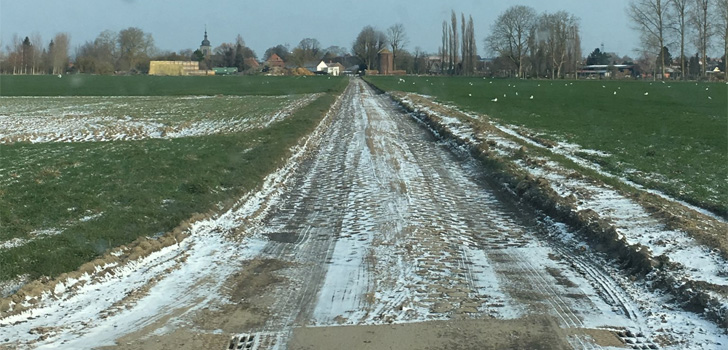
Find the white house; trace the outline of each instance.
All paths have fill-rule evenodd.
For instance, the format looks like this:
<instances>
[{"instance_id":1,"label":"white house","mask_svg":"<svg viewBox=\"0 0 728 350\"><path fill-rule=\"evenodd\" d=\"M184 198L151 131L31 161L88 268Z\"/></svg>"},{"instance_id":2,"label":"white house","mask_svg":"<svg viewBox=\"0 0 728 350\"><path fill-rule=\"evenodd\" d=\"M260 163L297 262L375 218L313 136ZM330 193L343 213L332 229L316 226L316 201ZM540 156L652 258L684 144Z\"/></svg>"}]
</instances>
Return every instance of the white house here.
<instances>
[{"instance_id":1,"label":"white house","mask_svg":"<svg viewBox=\"0 0 728 350\"><path fill-rule=\"evenodd\" d=\"M341 65L338 63L331 63L327 64L322 60L317 66L317 71L321 72L325 72L330 75L337 76L339 76L341 72Z\"/></svg>"}]
</instances>

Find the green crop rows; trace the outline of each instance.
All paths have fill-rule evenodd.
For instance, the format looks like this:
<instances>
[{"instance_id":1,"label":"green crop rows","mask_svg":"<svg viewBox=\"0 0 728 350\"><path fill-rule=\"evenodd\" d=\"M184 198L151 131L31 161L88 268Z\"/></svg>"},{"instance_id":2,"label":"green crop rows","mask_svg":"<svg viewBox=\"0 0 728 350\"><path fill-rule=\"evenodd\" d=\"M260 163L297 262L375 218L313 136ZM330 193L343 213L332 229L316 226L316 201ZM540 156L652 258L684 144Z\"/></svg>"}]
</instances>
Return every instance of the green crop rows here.
<instances>
[{"instance_id":1,"label":"green crop rows","mask_svg":"<svg viewBox=\"0 0 728 350\"><path fill-rule=\"evenodd\" d=\"M315 128L336 97L346 85L346 79L254 78L252 83L246 78L228 77L217 91L211 84L202 89L217 97L209 99L181 99L177 97L144 97L132 102L127 98L105 99L101 114L133 121L149 118L171 124L192 123L207 120L240 120L257 126L237 132L210 133L191 137L163 138L146 138L130 141L81 142L0 142L0 282L13 280L20 276L30 279L71 271L112 248L132 241L141 236L153 236L170 231L195 213L204 213L221 208L260 185L264 177L283 164L289 158L291 147ZM287 117L264 127L261 120L300 96L254 97L231 98L217 95L230 93L234 85L239 87L237 95L251 94L276 95L285 88L303 94L329 91ZM49 91L47 87L39 87L47 77L11 77L29 90L35 85L41 95ZM190 84L184 90L178 86L180 81L167 80L166 93L188 95L202 92ZM13 97L1 97L0 115L12 115ZM111 86L128 77L99 77L81 76L81 79L102 79ZM77 107L89 103L89 97L67 97L63 102L64 106L78 99ZM130 77L141 83L146 79L156 81L155 77ZM251 86L271 81L253 93ZM2 76L3 94L10 77ZM49 100L39 97L39 103Z\"/></svg>"}]
</instances>

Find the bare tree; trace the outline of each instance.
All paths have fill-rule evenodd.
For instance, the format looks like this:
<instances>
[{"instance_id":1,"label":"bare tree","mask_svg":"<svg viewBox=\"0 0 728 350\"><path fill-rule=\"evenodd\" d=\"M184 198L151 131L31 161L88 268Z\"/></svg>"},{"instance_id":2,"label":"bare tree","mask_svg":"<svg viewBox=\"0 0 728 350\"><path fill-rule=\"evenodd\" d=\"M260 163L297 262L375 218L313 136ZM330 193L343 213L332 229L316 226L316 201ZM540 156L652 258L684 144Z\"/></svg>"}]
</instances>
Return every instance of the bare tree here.
<instances>
[{"instance_id":1,"label":"bare tree","mask_svg":"<svg viewBox=\"0 0 728 350\"><path fill-rule=\"evenodd\" d=\"M442 26L442 45L440 49L440 73L444 75L446 65L446 61L449 57L450 47L450 36L449 27L447 21L443 21Z\"/></svg>"},{"instance_id":2,"label":"bare tree","mask_svg":"<svg viewBox=\"0 0 728 350\"><path fill-rule=\"evenodd\" d=\"M303 38L299 43L294 49L290 57L293 63L300 67L304 67L307 63L311 63L312 61L320 59L322 55L321 50L321 46L320 42L316 39L312 38Z\"/></svg>"},{"instance_id":3,"label":"bare tree","mask_svg":"<svg viewBox=\"0 0 728 350\"><path fill-rule=\"evenodd\" d=\"M697 46L702 63L699 75L705 77L706 73L708 61L707 52L711 45L711 41L713 34L713 18L711 18L712 13L711 11L710 0L695 0L696 5L693 10L692 21L697 30L698 35Z\"/></svg>"},{"instance_id":4,"label":"bare tree","mask_svg":"<svg viewBox=\"0 0 728 350\"><path fill-rule=\"evenodd\" d=\"M140 63L148 59L154 49L154 42L151 34L146 33L141 29L134 27L130 27L119 32L118 39L118 44L120 56L120 67L123 69L127 69L132 70L140 68Z\"/></svg>"},{"instance_id":5,"label":"bare tree","mask_svg":"<svg viewBox=\"0 0 728 350\"><path fill-rule=\"evenodd\" d=\"M685 40L689 30L688 16L692 10L691 11L693 0L670 0L671 9L669 25L670 27L679 38L680 52L681 74L683 80L687 78L685 48Z\"/></svg>"},{"instance_id":6,"label":"bare tree","mask_svg":"<svg viewBox=\"0 0 728 350\"><path fill-rule=\"evenodd\" d=\"M404 24L398 23L393 25L387 29L387 37L389 45L392 49L394 64L394 68L396 71L396 66L397 58L399 51L405 47L408 42L408 39L405 31Z\"/></svg>"},{"instance_id":7,"label":"bare tree","mask_svg":"<svg viewBox=\"0 0 728 350\"><path fill-rule=\"evenodd\" d=\"M562 76L562 72L569 56L569 47L575 45L569 40L575 40L572 31L574 30L578 31L579 24L577 18L565 11L560 11L553 14L546 14L542 15L538 25L540 29L536 33L541 36L539 39L545 42L546 54L548 58L548 64L552 79L558 78Z\"/></svg>"},{"instance_id":8,"label":"bare tree","mask_svg":"<svg viewBox=\"0 0 728 350\"><path fill-rule=\"evenodd\" d=\"M290 52L289 48L285 45L279 44L279 45L269 48L265 51L263 58L264 61L266 61L274 54L278 55L283 61L287 61L289 60Z\"/></svg>"},{"instance_id":9,"label":"bare tree","mask_svg":"<svg viewBox=\"0 0 728 350\"><path fill-rule=\"evenodd\" d=\"M416 74L423 74L428 72L427 61L428 63L427 57L427 53L421 49L420 46L415 47L413 55L414 55L413 72Z\"/></svg>"},{"instance_id":10,"label":"bare tree","mask_svg":"<svg viewBox=\"0 0 728 350\"><path fill-rule=\"evenodd\" d=\"M634 24L636 29L640 31L643 44L646 48L655 52L661 52L666 45L665 39L667 26L668 12L667 0L632 0L628 6L627 11L628 16ZM660 71L664 79L665 73L665 55L660 55L661 59L659 63Z\"/></svg>"},{"instance_id":11,"label":"bare tree","mask_svg":"<svg viewBox=\"0 0 728 350\"><path fill-rule=\"evenodd\" d=\"M455 74L457 67L459 59L458 58L459 45L458 36L457 17L453 9L451 13L450 39L450 74Z\"/></svg>"},{"instance_id":12,"label":"bare tree","mask_svg":"<svg viewBox=\"0 0 728 350\"><path fill-rule=\"evenodd\" d=\"M23 48L22 44L23 42L18 34L14 33L12 37L11 44L7 45L8 56L8 60L12 68L12 74L19 74L21 70L23 57L22 52ZM10 69L7 70L10 71Z\"/></svg>"},{"instance_id":13,"label":"bare tree","mask_svg":"<svg viewBox=\"0 0 728 350\"><path fill-rule=\"evenodd\" d=\"M468 46L467 40L467 34L466 23L464 13L461 12L461 19L460 23L461 29L460 33L461 41L461 55L460 53L461 61L459 72L461 74L466 74L467 56L469 54L467 46Z\"/></svg>"},{"instance_id":14,"label":"bare tree","mask_svg":"<svg viewBox=\"0 0 728 350\"><path fill-rule=\"evenodd\" d=\"M52 74L61 74L64 72L69 60L68 52L70 43L70 36L66 33L59 33L54 36L53 42L52 49L49 50L49 56L50 70Z\"/></svg>"},{"instance_id":15,"label":"bare tree","mask_svg":"<svg viewBox=\"0 0 728 350\"><path fill-rule=\"evenodd\" d=\"M513 62L517 69L517 73L519 77L523 77L523 66L524 60L529 50L529 40L536 22L536 14L535 10L526 6L519 5L511 7L499 16L496 21L492 26L491 34L485 41L486 45L493 52L508 59Z\"/></svg>"},{"instance_id":16,"label":"bare tree","mask_svg":"<svg viewBox=\"0 0 728 350\"><path fill-rule=\"evenodd\" d=\"M477 59L477 49L475 40L474 23L471 15L466 25L464 14L461 14L462 42L462 74L471 75L474 73Z\"/></svg>"},{"instance_id":17,"label":"bare tree","mask_svg":"<svg viewBox=\"0 0 728 350\"><path fill-rule=\"evenodd\" d=\"M314 38L303 38L299 43L297 47L304 51L307 55L309 57L313 59L317 58L321 54L321 50L322 46L318 40Z\"/></svg>"},{"instance_id":18,"label":"bare tree","mask_svg":"<svg viewBox=\"0 0 728 350\"><path fill-rule=\"evenodd\" d=\"M31 55L30 74L37 74L42 71L41 67L43 66L44 46L42 38L40 34L35 31L30 37L31 44L33 48Z\"/></svg>"},{"instance_id":19,"label":"bare tree","mask_svg":"<svg viewBox=\"0 0 728 350\"><path fill-rule=\"evenodd\" d=\"M386 35L382 32L370 26L365 26L358 35L352 46L352 53L364 62L368 69L378 68L377 55L386 46L387 42Z\"/></svg>"},{"instance_id":20,"label":"bare tree","mask_svg":"<svg viewBox=\"0 0 728 350\"><path fill-rule=\"evenodd\" d=\"M578 78L578 71L580 67L582 56L580 33L578 24L573 24L569 30L569 39L567 47L567 61L570 65L573 64L571 68L575 78Z\"/></svg>"},{"instance_id":21,"label":"bare tree","mask_svg":"<svg viewBox=\"0 0 728 350\"><path fill-rule=\"evenodd\" d=\"M728 0L719 0L718 5L718 13L720 28L720 33L722 34L724 43L724 54L723 58L724 66L724 72L728 70Z\"/></svg>"}]
</instances>

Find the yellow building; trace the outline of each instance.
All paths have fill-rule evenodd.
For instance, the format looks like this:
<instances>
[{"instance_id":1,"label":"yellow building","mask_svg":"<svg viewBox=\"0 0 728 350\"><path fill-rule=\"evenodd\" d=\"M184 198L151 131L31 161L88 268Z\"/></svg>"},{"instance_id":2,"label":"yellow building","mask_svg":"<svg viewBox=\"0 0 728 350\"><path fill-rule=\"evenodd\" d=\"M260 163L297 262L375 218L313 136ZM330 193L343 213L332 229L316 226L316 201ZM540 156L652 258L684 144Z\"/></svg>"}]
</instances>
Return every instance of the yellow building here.
<instances>
[{"instance_id":1,"label":"yellow building","mask_svg":"<svg viewBox=\"0 0 728 350\"><path fill-rule=\"evenodd\" d=\"M150 64L149 75L166 76L195 76L214 75L214 72L210 70L199 70L199 62L195 61L151 61Z\"/></svg>"}]
</instances>

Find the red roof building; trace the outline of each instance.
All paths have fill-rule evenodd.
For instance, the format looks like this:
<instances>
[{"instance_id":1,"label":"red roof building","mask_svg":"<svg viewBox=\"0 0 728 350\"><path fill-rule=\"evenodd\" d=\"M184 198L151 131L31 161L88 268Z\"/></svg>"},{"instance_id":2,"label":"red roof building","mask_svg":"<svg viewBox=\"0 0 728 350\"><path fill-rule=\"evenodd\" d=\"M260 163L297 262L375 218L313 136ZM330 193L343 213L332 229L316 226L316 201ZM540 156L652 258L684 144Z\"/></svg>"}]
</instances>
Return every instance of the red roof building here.
<instances>
[{"instance_id":1,"label":"red roof building","mask_svg":"<svg viewBox=\"0 0 728 350\"><path fill-rule=\"evenodd\" d=\"M277 67L283 68L285 66L285 62L276 54L274 52L266 62L268 66L272 68Z\"/></svg>"}]
</instances>

